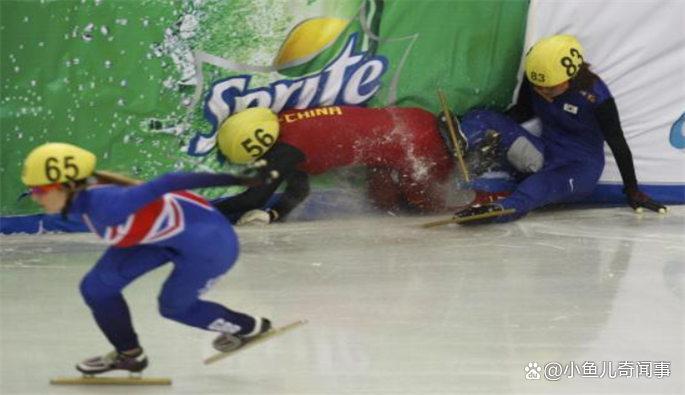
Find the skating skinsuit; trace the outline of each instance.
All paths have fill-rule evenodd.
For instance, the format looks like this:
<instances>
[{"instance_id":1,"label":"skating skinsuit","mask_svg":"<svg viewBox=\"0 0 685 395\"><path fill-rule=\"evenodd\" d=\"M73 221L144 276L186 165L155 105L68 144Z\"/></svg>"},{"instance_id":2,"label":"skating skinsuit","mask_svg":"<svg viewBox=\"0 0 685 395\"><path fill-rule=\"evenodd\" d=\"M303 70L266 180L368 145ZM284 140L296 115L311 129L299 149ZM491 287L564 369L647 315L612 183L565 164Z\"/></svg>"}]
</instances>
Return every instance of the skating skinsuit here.
<instances>
[{"instance_id":1,"label":"skating skinsuit","mask_svg":"<svg viewBox=\"0 0 685 395\"><path fill-rule=\"evenodd\" d=\"M437 130L438 126L436 116L424 110L416 108L368 108L337 106L303 110L292 110L281 113L279 119L281 130L279 140L264 157L271 167L279 171L288 184L284 194L274 208L283 217L305 198L308 192L308 174L321 174L333 169L354 165L363 165L369 168L369 192L373 201L382 208L394 206L400 199L417 209L425 211L441 208L445 193L438 187L447 180L453 168L453 163ZM217 204L220 211L226 215L242 212L263 206L278 187L278 182L249 190L242 194Z\"/></svg>"},{"instance_id":2,"label":"skating skinsuit","mask_svg":"<svg viewBox=\"0 0 685 395\"><path fill-rule=\"evenodd\" d=\"M238 240L229 222L202 197L184 190L217 186L236 185L235 178L228 175L193 173L170 173L138 186L118 186L112 185L96 186L78 192L69 209L70 213L82 214L89 227L111 246L81 282L81 293L90 307L99 326L110 342L120 351L133 349L139 346L127 305L121 293L122 289L138 277L171 261L174 267L164 284L158 299L160 313L167 318L202 329L241 334L250 332L256 323L253 317L229 310L218 304L200 300L200 296L221 276L231 268L238 256Z\"/></svg>"},{"instance_id":3,"label":"skating skinsuit","mask_svg":"<svg viewBox=\"0 0 685 395\"><path fill-rule=\"evenodd\" d=\"M469 112L462 121L462 127L471 145L482 136L484 130L493 129L501 132L503 149L510 164L525 177L509 197L498 202L506 209L516 209L516 214L499 217L498 222L504 222L518 218L530 211L543 205L580 199L590 193L596 185L603 171L605 160L603 147L605 140L613 152L626 187L638 188L631 153L623 134L616 105L607 87L601 80L597 79L591 89L586 91L570 89L550 102L535 92L530 84L524 79L517 104L509 113L510 117L487 110ZM528 132L517 123L527 120L535 116L540 118L543 130L539 138Z\"/></svg>"}]
</instances>

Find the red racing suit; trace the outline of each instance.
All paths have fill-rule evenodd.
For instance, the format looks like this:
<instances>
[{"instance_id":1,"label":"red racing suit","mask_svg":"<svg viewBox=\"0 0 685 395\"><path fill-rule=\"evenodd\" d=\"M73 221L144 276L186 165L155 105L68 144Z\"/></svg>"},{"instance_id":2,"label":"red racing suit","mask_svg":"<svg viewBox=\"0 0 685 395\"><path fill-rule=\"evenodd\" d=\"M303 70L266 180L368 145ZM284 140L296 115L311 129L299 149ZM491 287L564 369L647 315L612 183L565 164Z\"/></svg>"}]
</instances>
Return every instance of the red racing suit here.
<instances>
[{"instance_id":1,"label":"red racing suit","mask_svg":"<svg viewBox=\"0 0 685 395\"><path fill-rule=\"evenodd\" d=\"M438 131L438 120L434 114L418 108L370 108L337 106L300 110L290 110L279 114L280 132L278 141L263 157L280 172L288 183L288 168L279 165L293 150L302 155L297 159L290 161L288 166L294 166L296 173L316 175L345 166L362 165L369 167L369 196L380 209L393 209L406 205L424 212L443 210L446 193L444 188L453 170L454 164ZM226 215L259 207L266 202L253 193L251 197L254 207L245 207L246 198L242 199L240 195L216 206ZM274 208L283 216L295 207L280 207L278 203ZM277 185L257 187L271 190L270 196L276 190ZM281 200L289 201L288 196L282 196ZM288 187L283 194L288 195Z\"/></svg>"}]
</instances>

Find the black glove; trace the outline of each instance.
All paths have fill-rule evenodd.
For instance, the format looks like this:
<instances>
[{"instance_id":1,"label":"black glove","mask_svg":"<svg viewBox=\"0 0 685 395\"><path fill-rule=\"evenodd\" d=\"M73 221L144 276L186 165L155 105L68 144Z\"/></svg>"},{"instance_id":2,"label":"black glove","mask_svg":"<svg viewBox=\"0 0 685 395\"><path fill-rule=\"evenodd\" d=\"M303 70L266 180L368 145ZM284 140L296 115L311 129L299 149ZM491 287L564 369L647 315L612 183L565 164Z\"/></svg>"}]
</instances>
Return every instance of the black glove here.
<instances>
[{"instance_id":1,"label":"black glove","mask_svg":"<svg viewBox=\"0 0 685 395\"><path fill-rule=\"evenodd\" d=\"M453 219L459 220L461 224L467 225L484 224L493 222L503 214L495 215L495 213L503 211L504 209L501 204L491 203L490 204L480 205L476 205L458 212L453 215ZM489 214L493 213L492 217L477 219L471 219L471 218L485 214Z\"/></svg>"},{"instance_id":2,"label":"black glove","mask_svg":"<svg viewBox=\"0 0 685 395\"><path fill-rule=\"evenodd\" d=\"M236 177L240 184L249 188L264 184L269 184L275 180L280 176L278 171L269 168L267 160L261 159L251 164L248 165L246 169L240 172Z\"/></svg>"},{"instance_id":3,"label":"black glove","mask_svg":"<svg viewBox=\"0 0 685 395\"><path fill-rule=\"evenodd\" d=\"M667 207L656 201L652 199L646 194L641 191L638 188L634 187L632 188L625 188L624 192L626 195L627 201L630 207L637 211L643 208L657 212L662 213L667 212Z\"/></svg>"}]
</instances>

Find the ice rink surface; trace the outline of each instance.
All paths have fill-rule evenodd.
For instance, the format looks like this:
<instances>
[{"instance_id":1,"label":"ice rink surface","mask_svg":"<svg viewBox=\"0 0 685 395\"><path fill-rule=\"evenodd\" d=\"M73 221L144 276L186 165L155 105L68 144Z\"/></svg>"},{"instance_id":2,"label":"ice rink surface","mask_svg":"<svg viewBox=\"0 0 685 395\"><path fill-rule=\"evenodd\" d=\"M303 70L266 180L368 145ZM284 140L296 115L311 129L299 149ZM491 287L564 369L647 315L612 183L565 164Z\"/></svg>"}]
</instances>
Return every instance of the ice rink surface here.
<instances>
[{"instance_id":1,"label":"ice rink surface","mask_svg":"<svg viewBox=\"0 0 685 395\"><path fill-rule=\"evenodd\" d=\"M370 217L302 222L238 229L243 248L239 263L205 296L241 311L271 317L277 326L305 317L311 322L304 327L207 367L201 361L211 353L212 334L165 320L157 313L156 298L169 266L145 276L125 290L137 329L152 364L145 376L173 378L173 387L55 387L47 383L52 376L77 376L73 366L78 360L111 350L77 291L79 282L106 247L92 234L67 234L1 237L1 394L515 394L682 394L684 390L684 316L685 206L673 206L669 215L635 215L627 208L550 210L534 213L517 222L501 225L421 229L419 224L442 217ZM670 377L619 377L618 365L627 361L634 366L639 362L669 362ZM558 381L525 379L529 362L544 367L551 362L579 366L570 379L571 368ZM583 363L594 362L601 378L584 377Z\"/></svg>"}]
</instances>

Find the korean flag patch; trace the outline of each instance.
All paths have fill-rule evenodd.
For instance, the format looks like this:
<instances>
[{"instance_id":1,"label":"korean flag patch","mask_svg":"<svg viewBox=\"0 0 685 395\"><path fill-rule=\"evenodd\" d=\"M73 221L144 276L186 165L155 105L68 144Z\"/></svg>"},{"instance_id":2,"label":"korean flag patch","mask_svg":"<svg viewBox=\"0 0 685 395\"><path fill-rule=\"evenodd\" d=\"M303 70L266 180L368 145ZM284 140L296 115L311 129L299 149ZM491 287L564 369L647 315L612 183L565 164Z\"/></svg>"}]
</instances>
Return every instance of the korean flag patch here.
<instances>
[{"instance_id":1,"label":"korean flag patch","mask_svg":"<svg viewBox=\"0 0 685 395\"><path fill-rule=\"evenodd\" d=\"M572 114L577 115L578 111L578 107L574 105L568 103L564 103L563 108L564 111Z\"/></svg>"}]
</instances>

